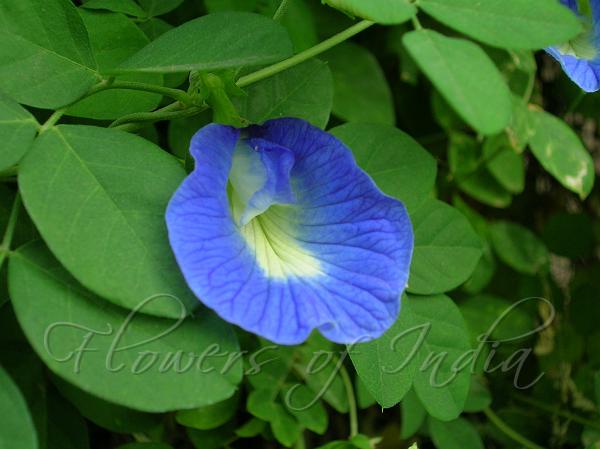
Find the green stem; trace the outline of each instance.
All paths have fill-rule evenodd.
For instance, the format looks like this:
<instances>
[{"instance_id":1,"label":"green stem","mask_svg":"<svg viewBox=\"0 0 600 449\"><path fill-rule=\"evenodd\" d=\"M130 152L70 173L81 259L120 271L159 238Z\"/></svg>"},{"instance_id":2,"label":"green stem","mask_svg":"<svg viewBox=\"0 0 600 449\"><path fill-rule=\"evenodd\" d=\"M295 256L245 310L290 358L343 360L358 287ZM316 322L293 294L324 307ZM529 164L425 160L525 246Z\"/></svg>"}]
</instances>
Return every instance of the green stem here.
<instances>
[{"instance_id":1,"label":"green stem","mask_svg":"<svg viewBox=\"0 0 600 449\"><path fill-rule=\"evenodd\" d=\"M114 80L111 79L101 81L93 86L83 95L75 100L60 108L53 112L52 114L46 121L39 129L38 134L40 135L48 130L54 126L66 112L70 106L98 92L111 88Z\"/></svg>"},{"instance_id":2,"label":"green stem","mask_svg":"<svg viewBox=\"0 0 600 449\"><path fill-rule=\"evenodd\" d=\"M18 217L19 212L21 205L21 197L19 192L17 192L13 204L2 241L0 244L0 269L1 269L5 259L10 250Z\"/></svg>"},{"instance_id":3,"label":"green stem","mask_svg":"<svg viewBox=\"0 0 600 449\"><path fill-rule=\"evenodd\" d=\"M120 118L111 123L110 127L129 131L137 129L138 125L133 123L158 121L193 116L205 110L206 106L191 106L192 102L188 94L180 90L142 84L118 81L114 81L110 84L110 88L129 88L139 90L146 90L172 97L178 100L170 105L152 112L135 113ZM288 69L305 61L341 43L373 25L373 21L363 20L326 40L308 49L289 58L240 78L236 84L240 87L244 87L262 80ZM283 0L277 11L282 14L288 0ZM185 93L185 98L181 95Z\"/></svg>"},{"instance_id":4,"label":"green stem","mask_svg":"<svg viewBox=\"0 0 600 449\"><path fill-rule=\"evenodd\" d=\"M306 449L306 443L303 431L300 436L294 445L294 449Z\"/></svg>"},{"instance_id":5,"label":"green stem","mask_svg":"<svg viewBox=\"0 0 600 449\"><path fill-rule=\"evenodd\" d=\"M144 83L117 80L110 83L110 88L119 89L125 89L143 91L160 94L171 98L187 105L193 105L192 99L188 93L182 90Z\"/></svg>"},{"instance_id":6,"label":"green stem","mask_svg":"<svg viewBox=\"0 0 600 449\"><path fill-rule=\"evenodd\" d=\"M553 414L594 429L596 430L600 430L600 421L594 421L580 416L568 411L562 410L557 406L553 406L531 398L521 395L515 395L514 398L521 402L535 407L543 411Z\"/></svg>"},{"instance_id":7,"label":"green stem","mask_svg":"<svg viewBox=\"0 0 600 449\"><path fill-rule=\"evenodd\" d=\"M423 27L418 18L416 14L411 20L412 20L413 28L414 26L415 30L422 30L423 28Z\"/></svg>"},{"instance_id":8,"label":"green stem","mask_svg":"<svg viewBox=\"0 0 600 449\"><path fill-rule=\"evenodd\" d=\"M190 107L186 108L179 102L174 102L162 108L152 112L133 113L122 117L116 120L109 125L110 128L118 127L125 124L136 122L154 122L164 120L169 120L179 118L189 117L197 114L207 108Z\"/></svg>"},{"instance_id":9,"label":"green stem","mask_svg":"<svg viewBox=\"0 0 600 449\"><path fill-rule=\"evenodd\" d=\"M324 41L287 59L252 73L240 78L236 84L240 87L245 87L286 70L307 60L322 53L331 48L347 40L353 36L368 28L375 23L367 20L362 20L354 25Z\"/></svg>"},{"instance_id":10,"label":"green stem","mask_svg":"<svg viewBox=\"0 0 600 449\"><path fill-rule=\"evenodd\" d=\"M358 420L356 400L353 385L349 375L344 365L341 362L340 367L340 375L344 385L346 391L349 407L350 439L358 434Z\"/></svg>"},{"instance_id":11,"label":"green stem","mask_svg":"<svg viewBox=\"0 0 600 449\"><path fill-rule=\"evenodd\" d=\"M516 442L529 449L546 449L529 440L517 432L509 426L497 415L489 408L484 409L483 411L487 418L500 430L506 435L510 438Z\"/></svg>"},{"instance_id":12,"label":"green stem","mask_svg":"<svg viewBox=\"0 0 600 449\"><path fill-rule=\"evenodd\" d=\"M289 5L289 0L281 0L279 6L273 16L273 20L278 21L280 20L285 13L287 8Z\"/></svg>"},{"instance_id":13,"label":"green stem","mask_svg":"<svg viewBox=\"0 0 600 449\"><path fill-rule=\"evenodd\" d=\"M55 110L51 115L44 123L39 129L38 134L40 135L47 131L55 125L62 116L63 116L67 109L67 107L66 107Z\"/></svg>"}]
</instances>

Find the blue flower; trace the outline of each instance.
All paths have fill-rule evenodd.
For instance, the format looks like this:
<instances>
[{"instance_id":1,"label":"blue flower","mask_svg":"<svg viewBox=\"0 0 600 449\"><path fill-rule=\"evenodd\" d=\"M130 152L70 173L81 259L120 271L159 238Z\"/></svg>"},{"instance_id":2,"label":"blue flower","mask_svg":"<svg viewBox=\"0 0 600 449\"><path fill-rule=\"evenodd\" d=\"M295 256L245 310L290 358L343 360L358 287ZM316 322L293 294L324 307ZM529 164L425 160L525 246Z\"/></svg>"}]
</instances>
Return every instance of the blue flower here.
<instances>
[{"instance_id":1,"label":"blue flower","mask_svg":"<svg viewBox=\"0 0 600 449\"><path fill-rule=\"evenodd\" d=\"M600 89L600 0L561 0L562 4L574 11L581 19L584 31L574 39L562 45L549 48L545 50L558 61L567 75L586 92L594 92Z\"/></svg>"},{"instance_id":2,"label":"blue flower","mask_svg":"<svg viewBox=\"0 0 600 449\"><path fill-rule=\"evenodd\" d=\"M242 130L212 123L198 131L191 141L191 151L196 163L195 169L177 190L169 204L166 217L171 245L187 283L202 302L217 312L223 319L279 344L297 344L305 340L314 327L333 342L348 343L370 340L379 336L393 324L399 312L401 294L407 282L413 245L412 226L402 203L383 194L368 175L357 166L349 149L331 135L299 119L279 119Z\"/></svg>"}]
</instances>

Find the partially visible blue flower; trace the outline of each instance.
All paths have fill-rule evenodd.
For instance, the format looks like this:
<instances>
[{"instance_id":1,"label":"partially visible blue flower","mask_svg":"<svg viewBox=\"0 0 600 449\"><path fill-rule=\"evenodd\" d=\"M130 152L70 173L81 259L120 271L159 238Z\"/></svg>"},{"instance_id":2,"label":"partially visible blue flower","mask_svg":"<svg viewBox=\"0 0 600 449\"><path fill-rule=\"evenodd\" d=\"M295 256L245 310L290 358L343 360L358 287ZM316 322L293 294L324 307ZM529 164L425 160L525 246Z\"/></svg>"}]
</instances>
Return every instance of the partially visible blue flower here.
<instances>
[{"instance_id":1,"label":"partially visible blue flower","mask_svg":"<svg viewBox=\"0 0 600 449\"><path fill-rule=\"evenodd\" d=\"M580 35L563 45L548 48L545 50L558 61L567 75L586 92L594 92L600 89L600 0L561 0L561 3L577 13L583 24L584 30Z\"/></svg>"},{"instance_id":2,"label":"partially visible blue flower","mask_svg":"<svg viewBox=\"0 0 600 449\"><path fill-rule=\"evenodd\" d=\"M243 130L213 123L199 130L191 141L191 153L195 159L195 169L181 185L171 200L166 215L170 242L186 281L200 300L226 320L279 344L296 344L305 340L314 327L333 342L350 343L374 339L390 328L399 313L400 297L407 282L413 245L412 228L403 203L383 194L368 175L357 166L349 149L331 135L299 119L279 119Z\"/></svg>"}]
</instances>

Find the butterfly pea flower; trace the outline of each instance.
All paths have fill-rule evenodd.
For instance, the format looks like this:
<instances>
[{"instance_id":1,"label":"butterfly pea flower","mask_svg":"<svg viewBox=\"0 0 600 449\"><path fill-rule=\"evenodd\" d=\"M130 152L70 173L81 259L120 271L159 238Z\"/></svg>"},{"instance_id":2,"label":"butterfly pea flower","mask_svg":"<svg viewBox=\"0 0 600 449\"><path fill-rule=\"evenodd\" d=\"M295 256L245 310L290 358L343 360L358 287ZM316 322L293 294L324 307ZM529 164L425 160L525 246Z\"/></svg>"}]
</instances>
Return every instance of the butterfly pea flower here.
<instances>
[{"instance_id":1,"label":"butterfly pea flower","mask_svg":"<svg viewBox=\"0 0 600 449\"><path fill-rule=\"evenodd\" d=\"M303 342L315 328L333 342L346 343L371 340L381 335L393 324L399 312L401 294L406 286L413 247L413 232L406 210L401 202L382 193L368 175L357 166L350 150L333 136L299 119L281 118L242 130L213 123L199 130L191 140L190 152L195 160L195 169L181 184L168 205L166 216L170 243L187 283L198 298L225 320L279 344L297 344Z\"/></svg>"},{"instance_id":2,"label":"butterfly pea flower","mask_svg":"<svg viewBox=\"0 0 600 449\"><path fill-rule=\"evenodd\" d=\"M579 35L570 41L561 45L549 48L545 50L558 61L567 75L586 92L594 92L600 89L600 0L561 0L561 3L576 13L582 22L583 30Z\"/></svg>"}]
</instances>

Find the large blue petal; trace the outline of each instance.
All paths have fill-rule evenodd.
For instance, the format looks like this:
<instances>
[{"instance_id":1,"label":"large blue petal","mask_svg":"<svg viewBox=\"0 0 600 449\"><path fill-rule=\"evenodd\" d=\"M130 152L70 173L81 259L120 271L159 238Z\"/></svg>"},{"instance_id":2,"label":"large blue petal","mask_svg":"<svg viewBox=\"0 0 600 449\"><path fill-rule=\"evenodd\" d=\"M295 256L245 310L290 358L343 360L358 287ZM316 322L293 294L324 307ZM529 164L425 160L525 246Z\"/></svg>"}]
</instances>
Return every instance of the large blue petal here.
<instances>
[{"instance_id":1,"label":"large blue petal","mask_svg":"<svg viewBox=\"0 0 600 449\"><path fill-rule=\"evenodd\" d=\"M590 45L596 49L596 57L588 59L575 56L571 54L564 54L556 47L547 48L546 51L556 59L561 65L563 70L569 77L574 82L583 90L587 92L594 92L600 90L600 0L591 0L590 2L592 17L587 19L583 18L581 20L591 20L592 24L592 29L589 36ZM580 15L579 6L576 0L561 0L562 4L568 7L576 13Z\"/></svg>"},{"instance_id":2,"label":"large blue petal","mask_svg":"<svg viewBox=\"0 0 600 449\"><path fill-rule=\"evenodd\" d=\"M171 245L187 282L199 298L226 320L277 343L294 344L304 341L315 327L332 342L347 343L377 338L394 323L399 311L401 294L407 281L413 245L412 229L405 209L400 202L381 193L368 175L358 168L349 149L332 136L298 119L276 119L248 130L248 137L241 140L239 131L226 126L210 125L200 130L192 140L191 151L196 161L196 168L177 190L168 207L167 220ZM245 225L235 220L232 214L227 191L234 153L242 140L252 148L257 145L268 151L293 153L293 165L288 173L287 157L263 159L266 176L262 191L271 196L271 207ZM286 190L286 172L293 192Z\"/></svg>"},{"instance_id":3,"label":"large blue petal","mask_svg":"<svg viewBox=\"0 0 600 449\"><path fill-rule=\"evenodd\" d=\"M580 88L586 92L595 92L600 90L600 60L588 61L589 60L580 59L574 56L560 54L555 48L550 48L546 51L553 56L561 65L564 71L571 80L577 84Z\"/></svg>"}]
</instances>

